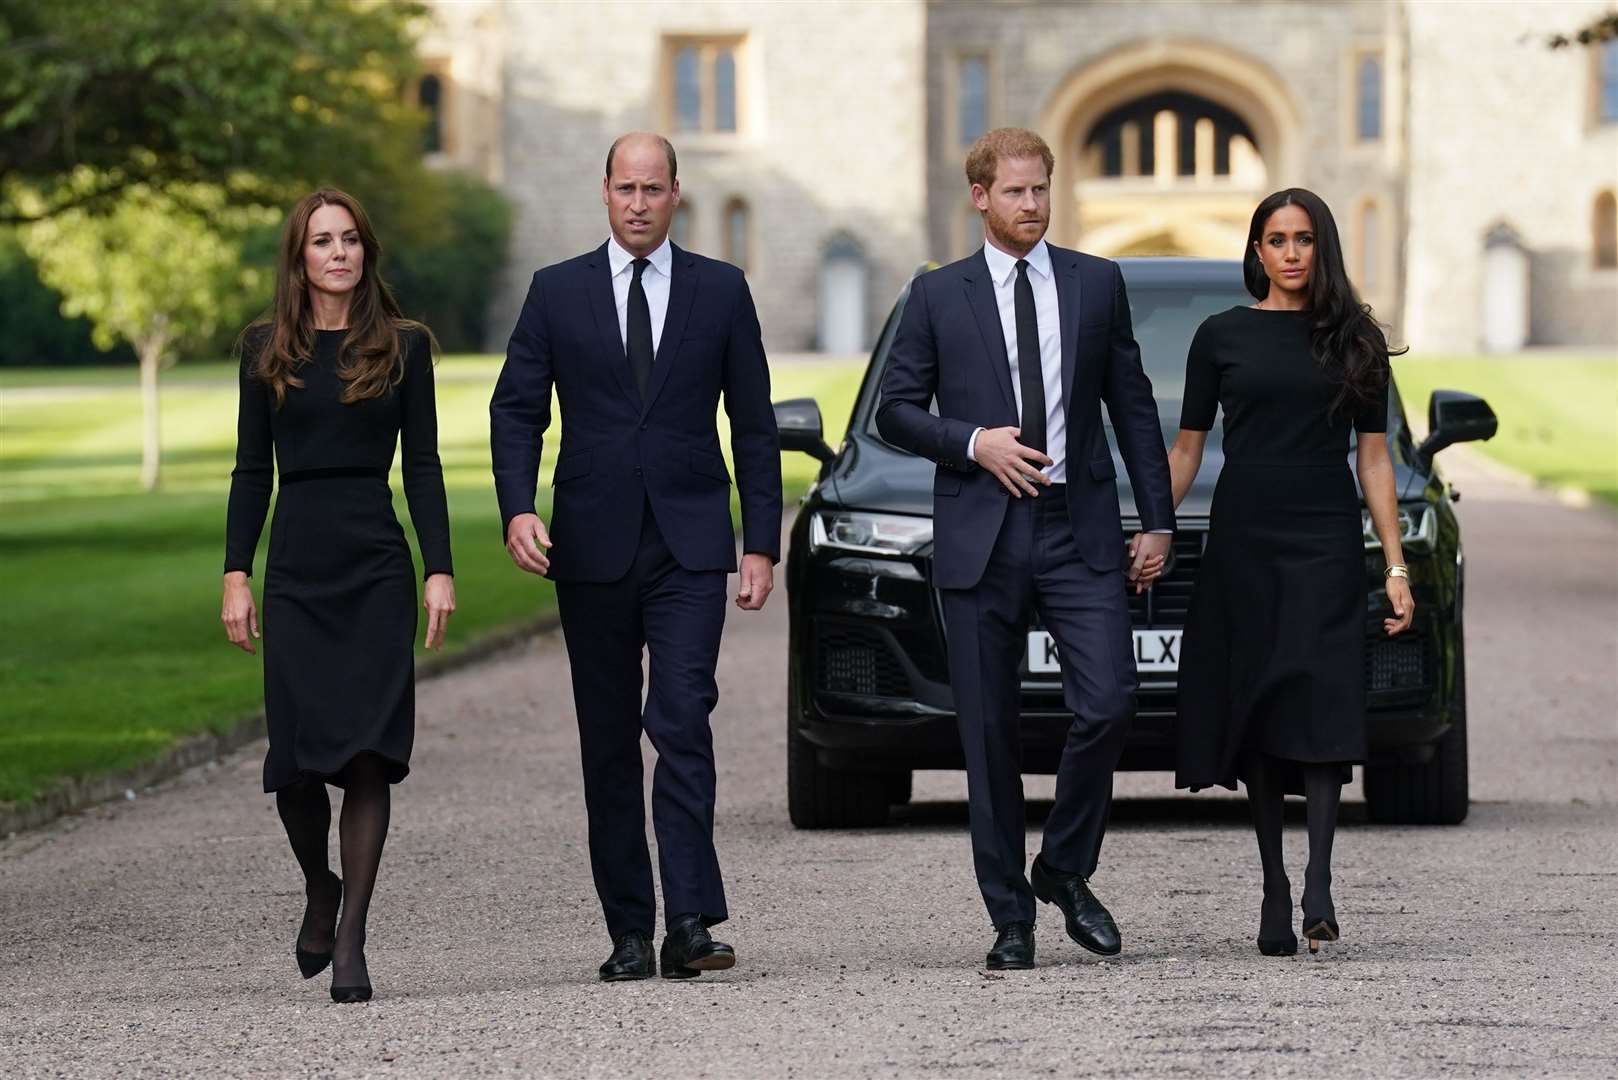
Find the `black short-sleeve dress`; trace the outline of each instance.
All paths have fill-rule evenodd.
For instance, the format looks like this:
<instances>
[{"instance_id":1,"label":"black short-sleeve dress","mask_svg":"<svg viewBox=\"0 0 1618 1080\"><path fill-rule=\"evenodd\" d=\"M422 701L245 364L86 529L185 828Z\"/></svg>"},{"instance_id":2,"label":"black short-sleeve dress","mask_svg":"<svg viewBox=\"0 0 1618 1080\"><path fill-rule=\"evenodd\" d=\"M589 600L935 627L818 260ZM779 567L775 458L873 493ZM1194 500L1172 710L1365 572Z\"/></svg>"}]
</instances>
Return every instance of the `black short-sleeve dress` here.
<instances>
[{"instance_id":1,"label":"black short-sleeve dress","mask_svg":"<svg viewBox=\"0 0 1618 1080\"><path fill-rule=\"evenodd\" d=\"M1338 386L1312 355L1309 314L1237 307L1210 317L1198 328L1189 352L1181 428L1210 431L1218 408L1224 409L1224 462L1214 495L1207 546L1187 616L1179 677L1176 786L1196 788L1218 785L1234 788L1245 753L1256 751L1288 762L1345 764L1366 758L1364 668L1366 591L1360 503L1349 464L1350 432L1386 432L1387 390L1351 414L1329 408Z\"/></svg>"},{"instance_id":2,"label":"black short-sleeve dress","mask_svg":"<svg viewBox=\"0 0 1618 1080\"><path fill-rule=\"evenodd\" d=\"M317 331L312 359L296 373L305 385L289 388L279 409L272 391L252 371L265 335L250 332L241 365L237 453L228 506L225 570L250 573L276 473L280 482L270 534L262 602L265 703L269 741L262 782L267 793L311 777L342 785L346 765L367 751L383 758L391 783L407 776L414 732L413 646L417 625L417 594L411 553L393 509L388 480L396 445L401 445L404 487L427 575L452 572L447 508L438 451L432 357L426 333L404 331L403 379L379 397L346 406L337 366L345 331Z\"/></svg>"}]
</instances>

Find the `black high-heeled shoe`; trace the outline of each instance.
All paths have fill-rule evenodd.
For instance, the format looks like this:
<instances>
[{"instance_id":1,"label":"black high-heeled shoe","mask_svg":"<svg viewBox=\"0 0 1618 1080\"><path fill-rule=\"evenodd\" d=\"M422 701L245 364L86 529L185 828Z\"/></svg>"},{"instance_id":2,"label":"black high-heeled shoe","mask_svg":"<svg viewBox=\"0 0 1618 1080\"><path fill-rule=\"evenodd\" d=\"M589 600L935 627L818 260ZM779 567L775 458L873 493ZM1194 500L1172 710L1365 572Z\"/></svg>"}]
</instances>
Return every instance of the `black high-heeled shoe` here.
<instances>
[{"instance_id":1,"label":"black high-heeled shoe","mask_svg":"<svg viewBox=\"0 0 1618 1080\"><path fill-rule=\"evenodd\" d=\"M369 1001L372 997L373 992L364 955L364 947L362 942L359 957L359 965L364 974L361 982L339 985L335 981L335 967L333 984L330 989L331 999L337 1003L356 1003Z\"/></svg>"},{"instance_id":2,"label":"black high-heeled shoe","mask_svg":"<svg viewBox=\"0 0 1618 1080\"><path fill-rule=\"evenodd\" d=\"M330 988L330 994L333 1001L337 1003L356 1003L369 1001L373 993L372 987L368 981L363 984L341 987L334 985Z\"/></svg>"},{"instance_id":3,"label":"black high-heeled shoe","mask_svg":"<svg viewBox=\"0 0 1618 1080\"><path fill-rule=\"evenodd\" d=\"M1340 937L1339 926L1334 919L1322 916L1312 918L1307 915L1304 920L1304 934L1311 954L1318 954L1321 944L1338 941Z\"/></svg>"},{"instance_id":4,"label":"black high-heeled shoe","mask_svg":"<svg viewBox=\"0 0 1618 1080\"><path fill-rule=\"evenodd\" d=\"M322 953L303 949L301 943L304 926L308 921L307 905L304 923L300 925L298 937L295 943L295 956L299 972L306 981L321 973L332 961L333 953L329 950ZM342 880L333 873L332 878L336 884L338 892L338 905L340 910L342 894ZM334 914L334 936L336 919Z\"/></svg>"},{"instance_id":5,"label":"black high-heeled shoe","mask_svg":"<svg viewBox=\"0 0 1618 1080\"><path fill-rule=\"evenodd\" d=\"M1325 881L1306 883L1302 900L1304 937L1308 941L1310 954L1318 954L1321 944L1340 940L1340 931L1335 916L1335 908L1330 891L1330 882L1328 877Z\"/></svg>"},{"instance_id":6,"label":"black high-heeled shoe","mask_svg":"<svg viewBox=\"0 0 1618 1080\"><path fill-rule=\"evenodd\" d=\"M1264 956L1290 956L1296 954L1298 942L1291 923L1292 908L1290 890L1275 894L1267 890L1261 908L1261 919L1257 942L1258 949Z\"/></svg>"}]
</instances>

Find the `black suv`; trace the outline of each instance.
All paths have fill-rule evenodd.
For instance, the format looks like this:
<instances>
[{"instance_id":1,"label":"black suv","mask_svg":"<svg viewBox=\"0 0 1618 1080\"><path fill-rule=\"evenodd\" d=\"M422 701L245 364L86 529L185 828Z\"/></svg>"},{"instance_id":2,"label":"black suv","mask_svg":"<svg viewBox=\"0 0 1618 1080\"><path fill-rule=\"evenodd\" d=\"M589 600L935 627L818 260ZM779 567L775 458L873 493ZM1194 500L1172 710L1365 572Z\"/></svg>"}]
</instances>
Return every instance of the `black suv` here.
<instances>
[{"instance_id":1,"label":"black suv","mask_svg":"<svg viewBox=\"0 0 1618 1080\"><path fill-rule=\"evenodd\" d=\"M787 748L790 819L800 828L880 825L892 806L909 801L912 770L964 768L948 676L942 610L931 574L933 464L883 442L874 424L882 377L908 288L891 311L868 366L843 444L835 452L824 443L819 406L807 398L776 404L783 449L805 451L823 462L793 526L786 575L790 612ZM1384 557L1365 513L1365 624L1370 753L1364 776L1369 816L1379 822L1458 823L1468 811L1463 624L1464 565L1452 494L1432 464L1435 453L1454 442L1490 438L1497 422L1484 400L1448 390L1433 393L1428 438L1415 446L1396 387L1390 395L1387 441L1395 468L1404 546L1418 615L1410 631L1387 638L1380 621L1391 612L1383 590ZM1155 587L1142 596L1129 592L1141 688L1120 769L1172 770L1180 631L1206 539L1209 504L1223 458L1219 428L1210 434L1201 474L1181 507L1171 563ZM1204 317L1249 302L1237 261L1122 259L1136 334L1168 433L1177 430L1187 348ZM1053 773L1070 724L1048 635L1032 626L1022 676L1023 771ZM1118 468L1126 536L1137 528L1125 470Z\"/></svg>"}]
</instances>

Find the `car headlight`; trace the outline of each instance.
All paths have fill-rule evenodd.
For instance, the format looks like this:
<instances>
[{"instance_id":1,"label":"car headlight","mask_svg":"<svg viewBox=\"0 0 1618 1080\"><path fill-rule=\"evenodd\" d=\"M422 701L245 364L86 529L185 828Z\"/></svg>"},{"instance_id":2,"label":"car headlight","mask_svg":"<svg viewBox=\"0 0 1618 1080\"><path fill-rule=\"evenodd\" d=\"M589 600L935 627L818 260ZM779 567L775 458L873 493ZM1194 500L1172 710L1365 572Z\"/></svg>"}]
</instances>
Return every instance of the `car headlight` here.
<instances>
[{"instance_id":1,"label":"car headlight","mask_svg":"<svg viewBox=\"0 0 1618 1080\"><path fill-rule=\"evenodd\" d=\"M902 556L914 553L931 542L933 537L932 518L851 511L817 512L810 523L811 550L826 547L874 555Z\"/></svg>"},{"instance_id":2,"label":"car headlight","mask_svg":"<svg viewBox=\"0 0 1618 1080\"><path fill-rule=\"evenodd\" d=\"M1397 516L1401 534L1401 545L1416 550L1422 550L1431 546L1436 534L1436 514L1431 504L1422 503L1398 507ZM1369 509L1362 508L1362 531L1365 550L1378 550L1381 546Z\"/></svg>"}]
</instances>

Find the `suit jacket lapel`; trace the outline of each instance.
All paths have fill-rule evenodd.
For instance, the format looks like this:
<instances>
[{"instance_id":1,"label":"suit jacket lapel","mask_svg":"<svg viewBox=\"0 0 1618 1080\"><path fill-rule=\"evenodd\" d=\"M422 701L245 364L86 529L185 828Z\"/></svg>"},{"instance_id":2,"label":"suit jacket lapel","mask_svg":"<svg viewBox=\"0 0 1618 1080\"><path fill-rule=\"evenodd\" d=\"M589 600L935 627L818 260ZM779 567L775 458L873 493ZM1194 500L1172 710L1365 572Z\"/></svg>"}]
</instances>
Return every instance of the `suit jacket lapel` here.
<instances>
[{"instance_id":1,"label":"suit jacket lapel","mask_svg":"<svg viewBox=\"0 0 1618 1080\"><path fill-rule=\"evenodd\" d=\"M1018 415L1009 369L1009 363L1002 324L987 261L980 249L963 279L968 300L985 347L986 353L1011 415Z\"/></svg>"},{"instance_id":2,"label":"suit jacket lapel","mask_svg":"<svg viewBox=\"0 0 1618 1080\"><path fill-rule=\"evenodd\" d=\"M669 376L669 371L682 339L697 289L698 268L696 260L687 252L671 244L672 250L670 292L662 334L655 355L648 393L642 413L649 412Z\"/></svg>"},{"instance_id":3,"label":"suit jacket lapel","mask_svg":"<svg viewBox=\"0 0 1618 1080\"><path fill-rule=\"evenodd\" d=\"M618 322L615 297L613 291L610 263L604 243L593 255L587 265L589 278L587 285L590 306L608 363L625 394L638 404L640 395L628 363Z\"/></svg>"},{"instance_id":4,"label":"suit jacket lapel","mask_svg":"<svg viewBox=\"0 0 1618 1080\"><path fill-rule=\"evenodd\" d=\"M1057 289L1059 308L1061 371L1064 409L1068 408L1073 399L1073 389L1077 355L1078 322L1086 291L1080 288L1080 273L1077 259L1065 249L1049 247Z\"/></svg>"}]
</instances>

